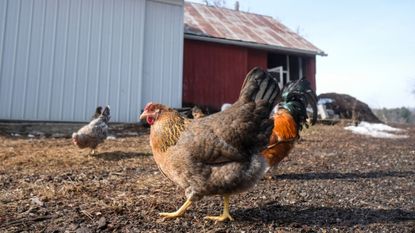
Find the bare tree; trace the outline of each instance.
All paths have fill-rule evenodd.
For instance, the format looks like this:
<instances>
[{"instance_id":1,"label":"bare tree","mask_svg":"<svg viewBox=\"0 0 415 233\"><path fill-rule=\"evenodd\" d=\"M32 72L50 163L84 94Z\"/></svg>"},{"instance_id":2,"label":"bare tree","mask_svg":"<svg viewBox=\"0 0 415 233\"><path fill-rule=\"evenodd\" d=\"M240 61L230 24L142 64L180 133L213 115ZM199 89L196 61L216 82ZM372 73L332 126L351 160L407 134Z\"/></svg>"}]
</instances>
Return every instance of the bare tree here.
<instances>
[{"instance_id":1,"label":"bare tree","mask_svg":"<svg viewBox=\"0 0 415 233\"><path fill-rule=\"evenodd\" d=\"M415 78L415 77L412 77L412 81L411 81L413 89L412 90L411 92L414 96L415 94L415 80L414 82Z\"/></svg>"},{"instance_id":2,"label":"bare tree","mask_svg":"<svg viewBox=\"0 0 415 233\"><path fill-rule=\"evenodd\" d=\"M239 1L236 1L234 6L234 10L239 11L240 7L240 5Z\"/></svg>"},{"instance_id":3,"label":"bare tree","mask_svg":"<svg viewBox=\"0 0 415 233\"><path fill-rule=\"evenodd\" d=\"M302 37L307 37L306 33L305 32L304 28L302 28L299 24L296 28L295 32Z\"/></svg>"},{"instance_id":4,"label":"bare tree","mask_svg":"<svg viewBox=\"0 0 415 233\"><path fill-rule=\"evenodd\" d=\"M227 6L226 5L226 0L204 0L204 3L208 6L223 7Z\"/></svg>"}]
</instances>

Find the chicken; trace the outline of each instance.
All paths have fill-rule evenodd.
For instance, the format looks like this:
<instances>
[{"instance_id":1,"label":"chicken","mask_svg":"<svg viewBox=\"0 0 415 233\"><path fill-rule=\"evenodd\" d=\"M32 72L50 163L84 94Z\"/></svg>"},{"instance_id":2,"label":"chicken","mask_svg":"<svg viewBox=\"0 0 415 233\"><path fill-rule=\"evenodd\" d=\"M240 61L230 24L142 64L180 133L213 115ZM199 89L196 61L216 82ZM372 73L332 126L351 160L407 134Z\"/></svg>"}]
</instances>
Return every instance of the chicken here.
<instances>
[{"instance_id":1,"label":"chicken","mask_svg":"<svg viewBox=\"0 0 415 233\"><path fill-rule=\"evenodd\" d=\"M95 150L97 146L101 143L107 138L108 130L108 123L110 119L110 107L108 106L103 109L103 112L101 107L97 107L96 112L93 117L94 118L89 124L84 126L75 133L72 134L72 142L81 149L86 148L91 148L91 152L88 154L95 154Z\"/></svg>"},{"instance_id":2,"label":"chicken","mask_svg":"<svg viewBox=\"0 0 415 233\"><path fill-rule=\"evenodd\" d=\"M205 114L200 107L196 106L194 106L191 110L192 115L193 119L197 119L202 118L206 116Z\"/></svg>"},{"instance_id":3,"label":"chicken","mask_svg":"<svg viewBox=\"0 0 415 233\"><path fill-rule=\"evenodd\" d=\"M317 117L317 97L314 91L310 87L310 83L304 79L300 80L296 80L287 84L283 90L277 101L278 105L274 108L275 112L273 111L272 116L274 119L274 127L267 148L261 152L268 162L269 168L274 167L280 163L282 159L288 156L294 146L296 141L300 138L299 132L301 131L303 125L308 126L307 122L308 118L306 106L310 105L313 113L310 123L315 124ZM227 103L222 105L221 111L225 110L232 105ZM202 115L197 117L200 118L205 116Z\"/></svg>"},{"instance_id":4,"label":"chicken","mask_svg":"<svg viewBox=\"0 0 415 233\"><path fill-rule=\"evenodd\" d=\"M102 107L100 106L99 105L96 109L96 110L93 116L92 116L91 120L93 120L97 118L101 115L102 111Z\"/></svg>"},{"instance_id":5,"label":"chicken","mask_svg":"<svg viewBox=\"0 0 415 233\"><path fill-rule=\"evenodd\" d=\"M229 212L229 204L230 196L250 189L262 178L267 168L267 162L260 152L266 147L273 128L273 120L269 117L279 91L277 81L259 68L254 68L246 77L239 98L233 105L226 110L200 119L187 120L176 111L161 104L150 103L146 105L144 112L140 115L140 119L146 119L151 128L150 133L150 143L155 162L165 176L184 189L187 200L177 211L169 213L160 213L160 216L167 218L174 218L182 216L192 203L208 195L222 195L224 199L223 213L219 216L209 216L205 218L217 221L233 220Z\"/></svg>"},{"instance_id":6,"label":"chicken","mask_svg":"<svg viewBox=\"0 0 415 233\"><path fill-rule=\"evenodd\" d=\"M274 127L267 148L262 153L266 159L270 167L276 166L281 160L287 156L294 146L295 142L300 138L299 133L304 125L308 127L307 121L308 117L307 112L307 106L310 105L312 109L313 113L311 121L311 125L315 123L317 118L317 97L314 91L310 87L309 81L302 79L301 80L297 80L290 83L283 89L282 94L278 101L279 102L275 109L277 111L273 114L274 122Z\"/></svg>"}]
</instances>

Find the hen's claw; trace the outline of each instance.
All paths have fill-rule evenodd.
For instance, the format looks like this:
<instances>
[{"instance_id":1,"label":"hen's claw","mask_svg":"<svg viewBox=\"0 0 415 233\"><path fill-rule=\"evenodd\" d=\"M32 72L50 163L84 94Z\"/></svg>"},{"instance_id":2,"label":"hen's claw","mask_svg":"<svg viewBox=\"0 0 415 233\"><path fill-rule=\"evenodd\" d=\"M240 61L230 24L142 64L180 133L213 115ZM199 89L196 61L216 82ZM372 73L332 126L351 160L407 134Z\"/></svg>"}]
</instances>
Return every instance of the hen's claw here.
<instances>
[{"instance_id":1,"label":"hen's claw","mask_svg":"<svg viewBox=\"0 0 415 233\"><path fill-rule=\"evenodd\" d=\"M174 212L165 212L159 213L159 216L165 218L170 219L180 217L184 214L184 212L182 213L178 213L178 211Z\"/></svg>"},{"instance_id":2,"label":"hen's claw","mask_svg":"<svg viewBox=\"0 0 415 233\"><path fill-rule=\"evenodd\" d=\"M204 218L210 220L222 222L228 220L232 221L234 220L231 216L229 212L229 195L225 195L224 198L224 206L223 213L219 216L208 216Z\"/></svg>"},{"instance_id":3,"label":"hen's claw","mask_svg":"<svg viewBox=\"0 0 415 233\"><path fill-rule=\"evenodd\" d=\"M192 201L188 199L177 211L173 212L165 212L159 213L160 216L164 218L170 219L180 217L182 216L192 203Z\"/></svg>"},{"instance_id":4,"label":"hen's claw","mask_svg":"<svg viewBox=\"0 0 415 233\"><path fill-rule=\"evenodd\" d=\"M212 221L222 222L228 220L232 221L234 220L229 213L223 213L222 215L218 216L206 216L205 219L214 220Z\"/></svg>"}]
</instances>

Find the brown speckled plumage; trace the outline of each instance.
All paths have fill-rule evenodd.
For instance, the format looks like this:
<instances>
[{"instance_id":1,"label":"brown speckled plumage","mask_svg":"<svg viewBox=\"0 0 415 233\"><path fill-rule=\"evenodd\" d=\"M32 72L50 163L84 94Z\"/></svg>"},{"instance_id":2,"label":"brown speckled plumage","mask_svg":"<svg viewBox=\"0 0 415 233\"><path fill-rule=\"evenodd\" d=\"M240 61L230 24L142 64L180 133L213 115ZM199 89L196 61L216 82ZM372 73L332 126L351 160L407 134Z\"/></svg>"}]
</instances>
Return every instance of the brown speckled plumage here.
<instances>
[{"instance_id":1,"label":"brown speckled plumage","mask_svg":"<svg viewBox=\"0 0 415 233\"><path fill-rule=\"evenodd\" d=\"M185 190L188 201L176 213L163 213L162 216L169 217L177 217L183 214L192 201L196 201L207 195L225 195L225 210L229 195L250 189L262 177L267 165L264 157L259 153L267 144L272 130L273 122L269 117L274 102L278 93L277 82L260 69L255 69L247 75L238 101L225 111L210 115L201 119L186 120L175 111L163 105L150 103L146 107L144 113L139 117L142 119L146 118L151 125L150 142L155 161L159 167L166 176ZM232 219L229 215L224 219Z\"/></svg>"},{"instance_id":2,"label":"brown speckled plumage","mask_svg":"<svg viewBox=\"0 0 415 233\"><path fill-rule=\"evenodd\" d=\"M185 130L186 126L190 121L189 119L186 119L182 116L176 111L167 107L160 105L160 108L163 108L163 113L159 117L156 124L151 127L151 143L157 145L155 149L159 152L165 152L170 146L174 146L177 142L182 132Z\"/></svg>"}]
</instances>

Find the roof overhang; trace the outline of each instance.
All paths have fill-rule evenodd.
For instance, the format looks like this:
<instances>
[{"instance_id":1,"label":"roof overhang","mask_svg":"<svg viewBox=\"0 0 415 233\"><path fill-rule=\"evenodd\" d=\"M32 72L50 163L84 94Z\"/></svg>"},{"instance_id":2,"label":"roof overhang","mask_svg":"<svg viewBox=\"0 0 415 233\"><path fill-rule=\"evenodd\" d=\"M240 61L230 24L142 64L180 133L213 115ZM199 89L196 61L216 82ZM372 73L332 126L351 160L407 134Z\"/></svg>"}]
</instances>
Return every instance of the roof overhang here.
<instances>
[{"instance_id":1,"label":"roof overhang","mask_svg":"<svg viewBox=\"0 0 415 233\"><path fill-rule=\"evenodd\" d=\"M182 6L184 5L184 0L148 0L150 1L163 3L168 4Z\"/></svg>"},{"instance_id":2,"label":"roof overhang","mask_svg":"<svg viewBox=\"0 0 415 233\"><path fill-rule=\"evenodd\" d=\"M223 44L232 45L251 48L270 51L277 51L300 55L316 55L325 56L329 55L327 54L322 51L321 52L294 48L289 48L281 46L263 44L259 44L254 42L250 42L238 40L232 40L221 38L211 37L185 33L183 38L187 39L203 41Z\"/></svg>"}]
</instances>

